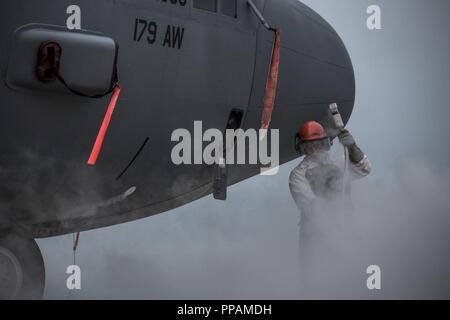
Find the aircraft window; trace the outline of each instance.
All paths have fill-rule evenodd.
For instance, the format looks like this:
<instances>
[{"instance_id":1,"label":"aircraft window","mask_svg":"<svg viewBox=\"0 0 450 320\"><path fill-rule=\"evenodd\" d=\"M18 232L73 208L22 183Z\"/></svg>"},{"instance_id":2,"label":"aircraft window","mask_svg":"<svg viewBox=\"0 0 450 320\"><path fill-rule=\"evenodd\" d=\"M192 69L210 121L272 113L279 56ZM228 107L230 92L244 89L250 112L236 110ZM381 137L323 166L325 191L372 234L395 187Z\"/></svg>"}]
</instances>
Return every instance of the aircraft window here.
<instances>
[{"instance_id":1,"label":"aircraft window","mask_svg":"<svg viewBox=\"0 0 450 320\"><path fill-rule=\"evenodd\" d=\"M194 8L200 9L213 12L217 12L217 4L218 0L194 0L193 3L194 4Z\"/></svg>"},{"instance_id":2,"label":"aircraft window","mask_svg":"<svg viewBox=\"0 0 450 320\"><path fill-rule=\"evenodd\" d=\"M222 14L236 18L237 16L237 12L236 7L237 9L236 0L221 0L220 4L221 12Z\"/></svg>"}]
</instances>

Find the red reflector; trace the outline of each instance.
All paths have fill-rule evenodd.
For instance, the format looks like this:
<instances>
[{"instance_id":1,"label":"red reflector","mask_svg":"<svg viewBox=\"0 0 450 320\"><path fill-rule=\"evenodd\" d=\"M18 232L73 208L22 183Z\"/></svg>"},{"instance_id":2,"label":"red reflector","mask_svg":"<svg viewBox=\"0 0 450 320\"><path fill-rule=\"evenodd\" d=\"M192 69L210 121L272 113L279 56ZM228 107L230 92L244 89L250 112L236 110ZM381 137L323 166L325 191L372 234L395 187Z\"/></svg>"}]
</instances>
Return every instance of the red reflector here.
<instances>
[{"instance_id":1,"label":"red reflector","mask_svg":"<svg viewBox=\"0 0 450 320\"><path fill-rule=\"evenodd\" d=\"M88 165L95 165L97 161L102 148L103 143L114 111L119 97L121 89L119 85L116 84L113 95L110 102L102 124L98 133L97 138L94 145L90 156L88 161Z\"/></svg>"},{"instance_id":2,"label":"red reflector","mask_svg":"<svg viewBox=\"0 0 450 320\"><path fill-rule=\"evenodd\" d=\"M270 124L275 101L278 82L279 74L280 53L281 45L281 38L280 31L276 29L275 34L275 39L273 47L271 60L266 85L264 101L263 111L261 123L261 129L268 129Z\"/></svg>"}]
</instances>

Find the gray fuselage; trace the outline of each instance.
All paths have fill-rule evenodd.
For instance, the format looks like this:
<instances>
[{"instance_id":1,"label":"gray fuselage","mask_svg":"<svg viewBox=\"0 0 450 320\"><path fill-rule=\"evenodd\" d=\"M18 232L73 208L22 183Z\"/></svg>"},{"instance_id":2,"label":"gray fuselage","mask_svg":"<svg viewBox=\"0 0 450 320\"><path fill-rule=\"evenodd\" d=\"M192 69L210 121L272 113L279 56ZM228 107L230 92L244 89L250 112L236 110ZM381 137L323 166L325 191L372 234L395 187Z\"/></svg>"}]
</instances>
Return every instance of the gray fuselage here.
<instances>
[{"instance_id":1,"label":"gray fuselage","mask_svg":"<svg viewBox=\"0 0 450 320\"><path fill-rule=\"evenodd\" d=\"M265 29L243 0L237 0L237 18L194 8L192 1L130 0L79 0L73 1L37 0L17 0L0 2L0 65L3 80L0 84L0 151L0 192L1 202L0 221L2 225L21 227L35 237L46 237L118 224L163 212L211 194L215 166L203 165L173 165L170 154L175 143L171 141L172 132L180 127L193 131L194 121L202 121L204 130L210 128L225 129L231 110L241 110L244 115L242 129L259 128L266 81L273 42L273 33ZM254 0L268 22L281 30L281 56L277 97L270 128L280 130L280 164L299 157L294 147L294 137L299 124L308 120L317 120L327 126L328 104L337 102L346 123L352 112L355 95L355 82L352 64L346 49L337 33L317 14L297 0ZM76 96L55 82L51 90L41 90L39 86L21 89L20 85L13 87L6 80L11 57L13 44L15 31L28 24L39 24L66 27L67 9L72 3L81 7L81 26L83 30L100 33L113 39L119 46L117 65L122 92L110 125L97 165L89 167L86 163L110 98L93 99ZM233 184L258 174L260 169L259 165L231 165L228 170L228 185ZM65 52L66 56L73 54L71 65L95 71L102 64L94 61L76 61L77 52ZM113 201L131 187L136 187L136 191L123 201ZM139 155L125 173L121 174L140 149ZM37 76L30 71L30 84ZM147 27L139 38L142 25Z\"/></svg>"}]
</instances>

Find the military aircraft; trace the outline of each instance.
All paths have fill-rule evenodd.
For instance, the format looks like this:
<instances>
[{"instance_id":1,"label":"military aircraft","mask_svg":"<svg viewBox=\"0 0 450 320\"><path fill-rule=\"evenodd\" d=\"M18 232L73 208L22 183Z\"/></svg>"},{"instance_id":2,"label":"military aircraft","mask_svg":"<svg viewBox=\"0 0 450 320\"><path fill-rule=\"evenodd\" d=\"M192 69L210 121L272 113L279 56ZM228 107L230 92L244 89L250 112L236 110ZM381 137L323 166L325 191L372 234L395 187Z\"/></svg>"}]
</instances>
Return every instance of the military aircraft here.
<instances>
[{"instance_id":1,"label":"military aircraft","mask_svg":"<svg viewBox=\"0 0 450 320\"><path fill-rule=\"evenodd\" d=\"M328 126L328 104L337 101L345 122L351 117L355 96L355 77L350 57L341 39L332 27L315 12L297 0L38 0L0 1L0 64L2 81L0 85L0 204L0 298L41 298L44 289L45 273L42 256L34 239L61 235L119 224L164 212L213 193L217 171L215 165L174 165L171 160L172 132L181 127L192 131L194 121L200 120L206 128L259 128L274 36L265 26L269 25L281 31L281 53L278 85L271 127L280 130L280 164L299 158L294 145L296 129L305 120L316 120ZM95 165L87 164L103 118L117 79L121 92ZM225 186L232 185L260 173L260 165L228 165Z\"/></svg>"}]
</instances>

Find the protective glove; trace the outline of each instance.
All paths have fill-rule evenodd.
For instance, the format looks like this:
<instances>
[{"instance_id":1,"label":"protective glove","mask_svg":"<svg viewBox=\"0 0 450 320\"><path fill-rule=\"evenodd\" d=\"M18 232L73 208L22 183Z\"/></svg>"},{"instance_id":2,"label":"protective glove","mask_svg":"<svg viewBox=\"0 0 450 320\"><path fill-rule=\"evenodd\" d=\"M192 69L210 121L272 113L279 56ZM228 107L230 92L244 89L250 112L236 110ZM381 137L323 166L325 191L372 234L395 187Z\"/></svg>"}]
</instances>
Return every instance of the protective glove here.
<instances>
[{"instance_id":1,"label":"protective glove","mask_svg":"<svg viewBox=\"0 0 450 320\"><path fill-rule=\"evenodd\" d=\"M356 164L360 162L364 159L364 154L362 150L357 146L355 140L348 130L343 128L338 136L338 137L341 144L348 148L350 160L352 163Z\"/></svg>"},{"instance_id":2,"label":"protective glove","mask_svg":"<svg viewBox=\"0 0 450 320\"><path fill-rule=\"evenodd\" d=\"M354 144L348 148L349 152L349 156L350 160L353 164L357 164L361 162L364 159L365 155L363 151L355 144Z\"/></svg>"},{"instance_id":3,"label":"protective glove","mask_svg":"<svg viewBox=\"0 0 450 320\"><path fill-rule=\"evenodd\" d=\"M353 137L347 129L342 129L338 135L339 140L342 145L348 148L352 147L351 146L356 144L356 143Z\"/></svg>"}]
</instances>

